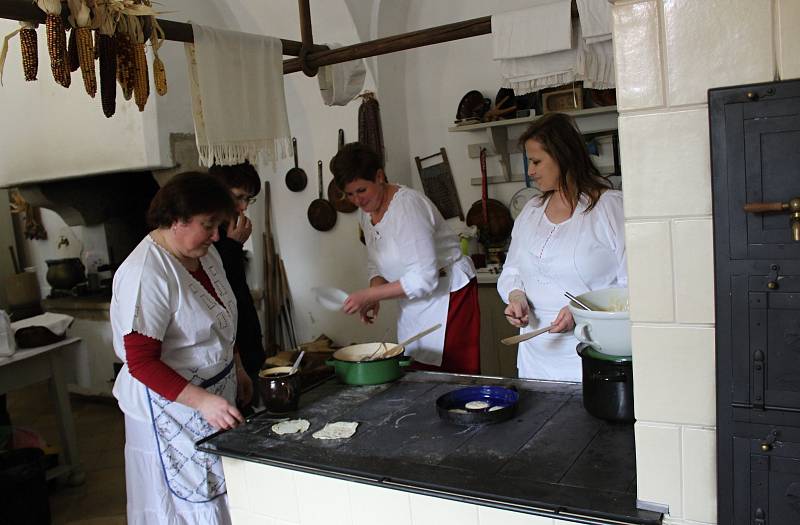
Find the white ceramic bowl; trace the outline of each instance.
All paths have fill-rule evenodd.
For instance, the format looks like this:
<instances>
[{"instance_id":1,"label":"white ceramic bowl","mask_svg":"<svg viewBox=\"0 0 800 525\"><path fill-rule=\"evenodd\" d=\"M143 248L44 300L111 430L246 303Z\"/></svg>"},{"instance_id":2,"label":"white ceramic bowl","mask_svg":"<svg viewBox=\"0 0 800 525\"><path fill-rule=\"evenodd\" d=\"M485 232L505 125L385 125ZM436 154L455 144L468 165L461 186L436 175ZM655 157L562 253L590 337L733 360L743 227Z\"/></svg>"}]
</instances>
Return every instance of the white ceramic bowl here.
<instances>
[{"instance_id":1,"label":"white ceramic bowl","mask_svg":"<svg viewBox=\"0 0 800 525\"><path fill-rule=\"evenodd\" d=\"M342 307L348 295L345 291L336 288L328 287L316 287L312 289L315 294L317 302L326 309L334 311L341 310Z\"/></svg>"},{"instance_id":2,"label":"white ceramic bowl","mask_svg":"<svg viewBox=\"0 0 800 525\"><path fill-rule=\"evenodd\" d=\"M631 341L631 330L628 306L628 288L609 288L585 293L576 297L581 301L599 310L588 311L578 307L572 300L567 304L576 323L574 334L579 341L589 345L599 352L611 355L628 356L632 354Z\"/></svg>"}]
</instances>

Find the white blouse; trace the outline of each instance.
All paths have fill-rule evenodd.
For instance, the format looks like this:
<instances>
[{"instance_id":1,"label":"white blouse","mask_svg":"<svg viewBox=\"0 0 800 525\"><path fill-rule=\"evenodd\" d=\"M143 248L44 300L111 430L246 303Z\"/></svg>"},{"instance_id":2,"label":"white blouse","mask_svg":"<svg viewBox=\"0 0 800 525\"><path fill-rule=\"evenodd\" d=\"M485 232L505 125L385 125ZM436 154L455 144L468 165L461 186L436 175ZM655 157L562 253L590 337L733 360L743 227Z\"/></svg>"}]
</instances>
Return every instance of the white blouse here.
<instances>
[{"instance_id":1,"label":"white blouse","mask_svg":"<svg viewBox=\"0 0 800 525\"><path fill-rule=\"evenodd\" d=\"M521 328L521 333L547 326L568 302L564 295L566 291L576 295L598 289L627 286L627 273L622 192L608 189L600 197L594 208L587 213L588 199L582 195L572 217L558 224L552 223L545 214L546 203L537 198L530 200L516 220L512 232L512 241L497 286L501 298L506 302L511 291L518 289L524 291L532 308L528 327ZM520 344L518 356L519 377L576 381L581 381L580 359L575 350L577 341L571 333L553 334L548 333Z\"/></svg>"},{"instance_id":2,"label":"white blouse","mask_svg":"<svg viewBox=\"0 0 800 525\"><path fill-rule=\"evenodd\" d=\"M409 347L409 352L417 361L440 366L450 292L460 290L476 275L472 261L461 253L459 239L430 200L422 194L410 188L399 186L380 222L373 226L369 214L359 210L359 222L364 233L368 254L367 267L369 280L379 275L391 283L398 280L407 298L399 299L398 339L403 339L441 322L442 328Z\"/></svg>"}]
</instances>

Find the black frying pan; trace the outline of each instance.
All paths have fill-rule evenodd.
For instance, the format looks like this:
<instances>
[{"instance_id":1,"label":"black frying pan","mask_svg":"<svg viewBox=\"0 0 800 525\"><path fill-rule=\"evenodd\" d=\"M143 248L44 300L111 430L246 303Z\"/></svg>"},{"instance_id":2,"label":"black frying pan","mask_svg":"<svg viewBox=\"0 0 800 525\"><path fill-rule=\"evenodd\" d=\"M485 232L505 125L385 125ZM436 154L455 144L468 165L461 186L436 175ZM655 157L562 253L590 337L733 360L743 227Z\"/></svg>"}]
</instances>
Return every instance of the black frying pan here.
<instances>
[{"instance_id":1,"label":"black frying pan","mask_svg":"<svg viewBox=\"0 0 800 525\"><path fill-rule=\"evenodd\" d=\"M357 206L348 200L344 192L336 185L335 180L331 180L328 186L327 193L329 201L338 212L345 213L351 213L357 210ZM338 129L338 149L340 152L344 145L344 129Z\"/></svg>"},{"instance_id":2,"label":"black frying pan","mask_svg":"<svg viewBox=\"0 0 800 525\"><path fill-rule=\"evenodd\" d=\"M285 178L285 183L290 190L294 192L299 192L305 189L307 185L307 176L303 169L299 168L298 159L297 140L293 136L292 141L295 166L288 171Z\"/></svg>"},{"instance_id":3,"label":"black frying pan","mask_svg":"<svg viewBox=\"0 0 800 525\"><path fill-rule=\"evenodd\" d=\"M309 206L307 213L308 219L312 227L319 231L329 231L335 226L337 218L337 214L332 204L323 198L323 163L320 159L318 162L318 170L319 198L315 199Z\"/></svg>"}]
</instances>

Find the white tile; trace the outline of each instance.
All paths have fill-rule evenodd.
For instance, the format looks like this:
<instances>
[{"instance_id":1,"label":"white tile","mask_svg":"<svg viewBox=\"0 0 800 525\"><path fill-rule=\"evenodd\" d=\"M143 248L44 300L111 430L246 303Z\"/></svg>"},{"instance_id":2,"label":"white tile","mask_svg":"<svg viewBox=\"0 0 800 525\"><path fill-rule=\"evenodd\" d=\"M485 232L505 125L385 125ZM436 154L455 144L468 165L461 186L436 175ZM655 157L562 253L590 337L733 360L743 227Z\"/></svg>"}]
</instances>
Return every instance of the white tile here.
<instances>
[{"instance_id":1,"label":"white tile","mask_svg":"<svg viewBox=\"0 0 800 525\"><path fill-rule=\"evenodd\" d=\"M668 103L672 105L706 103L708 88L773 80L773 69L771 0L663 0L663 8L668 86Z\"/></svg>"},{"instance_id":2,"label":"white tile","mask_svg":"<svg viewBox=\"0 0 800 525\"><path fill-rule=\"evenodd\" d=\"M478 517L480 525L554 525L554 519L516 512L488 507L478 506Z\"/></svg>"},{"instance_id":3,"label":"white tile","mask_svg":"<svg viewBox=\"0 0 800 525\"><path fill-rule=\"evenodd\" d=\"M797 31L800 26L800 3L796 0L778 0L778 37L779 47L778 60L780 77L784 79L796 78L800 78L800 41Z\"/></svg>"},{"instance_id":4,"label":"white tile","mask_svg":"<svg viewBox=\"0 0 800 525\"><path fill-rule=\"evenodd\" d=\"M668 322L674 319L670 225L666 220L656 222L626 222L626 246L629 280L630 314L633 322Z\"/></svg>"},{"instance_id":5,"label":"white tile","mask_svg":"<svg viewBox=\"0 0 800 525\"><path fill-rule=\"evenodd\" d=\"M713 256L713 233L711 218L695 220L675 220L672 225L672 246L674 257L674 276L676 315L676 321L680 323L714 323L714 279Z\"/></svg>"},{"instance_id":6,"label":"white tile","mask_svg":"<svg viewBox=\"0 0 800 525\"><path fill-rule=\"evenodd\" d=\"M250 462L245 462L245 467L247 483L248 507L251 513L289 522L300 522L298 507L298 498L293 471L286 469Z\"/></svg>"},{"instance_id":7,"label":"white tile","mask_svg":"<svg viewBox=\"0 0 800 525\"><path fill-rule=\"evenodd\" d=\"M247 484L245 466L246 462L241 460L223 457L223 468L225 475L225 481L227 489L229 506L232 508L243 509L249 509L247 493Z\"/></svg>"},{"instance_id":8,"label":"white tile","mask_svg":"<svg viewBox=\"0 0 800 525\"><path fill-rule=\"evenodd\" d=\"M412 525L409 493L402 491L359 483L352 482L348 483L350 502L353 520L353 525L374 525L378 523L385 525Z\"/></svg>"},{"instance_id":9,"label":"white tile","mask_svg":"<svg viewBox=\"0 0 800 525\"><path fill-rule=\"evenodd\" d=\"M478 525L478 511L475 505L460 502L451 500L426 496L411 493L410 498L412 518L413 525L442 525L448 523L457 523L460 525Z\"/></svg>"},{"instance_id":10,"label":"white tile","mask_svg":"<svg viewBox=\"0 0 800 525\"><path fill-rule=\"evenodd\" d=\"M300 525L299 522L289 522L270 518L239 509L231 509L231 517L232 525Z\"/></svg>"},{"instance_id":11,"label":"white tile","mask_svg":"<svg viewBox=\"0 0 800 525\"><path fill-rule=\"evenodd\" d=\"M710 327L662 326L637 325L633 324L632 335L635 413L637 420L681 424L689 424L715 426L715 362L714 329Z\"/></svg>"},{"instance_id":12,"label":"white tile","mask_svg":"<svg viewBox=\"0 0 800 525\"><path fill-rule=\"evenodd\" d=\"M664 105L658 18L659 14L658 3L654 0L638 3L613 6L613 39L616 69L617 91L617 105L620 110L629 110Z\"/></svg>"},{"instance_id":13,"label":"white tile","mask_svg":"<svg viewBox=\"0 0 800 525\"><path fill-rule=\"evenodd\" d=\"M711 216L710 155L708 116L706 108L662 113L654 113L638 115L620 115L619 120L620 150L625 198L626 219L637 218L696 216Z\"/></svg>"},{"instance_id":14,"label":"white tile","mask_svg":"<svg viewBox=\"0 0 800 525\"><path fill-rule=\"evenodd\" d=\"M680 427L674 426L650 425L638 421L635 425L636 462L637 466L637 499L645 501L669 506L670 517L677 518L682 517L681 484L681 472Z\"/></svg>"},{"instance_id":15,"label":"white tile","mask_svg":"<svg viewBox=\"0 0 800 525\"><path fill-rule=\"evenodd\" d=\"M684 506L684 517L689 520L705 523L717 523L717 517L716 434L714 430L684 427L682 439L683 496Z\"/></svg>"},{"instance_id":16,"label":"white tile","mask_svg":"<svg viewBox=\"0 0 800 525\"><path fill-rule=\"evenodd\" d=\"M349 482L335 478L298 472L294 472L294 477L298 499L303 503L299 505L300 513L300 525L351 525L353 521L349 499Z\"/></svg>"}]
</instances>

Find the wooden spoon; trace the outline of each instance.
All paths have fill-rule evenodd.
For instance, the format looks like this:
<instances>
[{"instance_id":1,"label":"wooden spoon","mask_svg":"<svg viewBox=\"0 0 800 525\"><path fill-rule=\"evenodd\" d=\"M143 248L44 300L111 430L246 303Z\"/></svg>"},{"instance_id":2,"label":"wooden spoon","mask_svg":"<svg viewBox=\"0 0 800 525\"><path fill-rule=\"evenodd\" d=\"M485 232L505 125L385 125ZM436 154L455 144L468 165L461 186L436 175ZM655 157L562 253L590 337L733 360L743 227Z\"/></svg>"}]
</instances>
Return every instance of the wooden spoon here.
<instances>
[{"instance_id":1,"label":"wooden spoon","mask_svg":"<svg viewBox=\"0 0 800 525\"><path fill-rule=\"evenodd\" d=\"M509 345L514 345L519 343L533 338L544 333L549 331L552 327L552 325L520 335L505 338L500 341L502 344Z\"/></svg>"}]
</instances>

